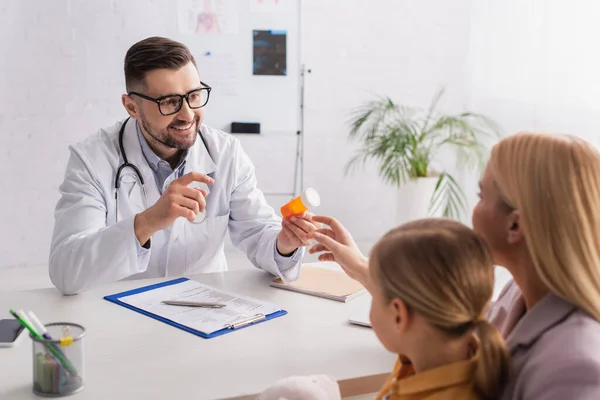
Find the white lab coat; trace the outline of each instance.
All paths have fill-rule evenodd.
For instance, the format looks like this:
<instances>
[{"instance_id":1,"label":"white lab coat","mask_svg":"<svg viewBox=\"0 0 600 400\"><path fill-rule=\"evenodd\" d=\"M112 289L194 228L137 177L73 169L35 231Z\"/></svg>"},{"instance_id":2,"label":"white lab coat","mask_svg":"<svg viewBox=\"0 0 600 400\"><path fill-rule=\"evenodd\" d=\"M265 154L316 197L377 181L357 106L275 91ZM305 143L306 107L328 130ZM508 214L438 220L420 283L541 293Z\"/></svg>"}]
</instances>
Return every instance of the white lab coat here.
<instances>
[{"instance_id":1,"label":"white lab coat","mask_svg":"<svg viewBox=\"0 0 600 400\"><path fill-rule=\"evenodd\" d=\"M123 120L70 147L70 155L55 212L55 226L52 239L49 263L50 277L55 286L65 294L74 294L95 286L129 278L176 276L228 270L223 250L225 237L228 230L233 244L245 253L255 266L287 280L297 279L304 248L299 249L292 257L286 258L276 254L276 238L281 228L281 220L267 204L261 191L257 189L254 167L236 139L230 135L203 125L201 129L210 151L211 158L199 136L188 153L184 173L195 171L211 175L215 181L207 198L206 218L202 223L196 224L179 217L170 228L156 233L152 236L150 250L141 249L134 232L134 218L136 214L153 205L161 196L153 173L141 150L135 122L132 118L127 123L124 134L124 147L129 162L137 166L144 178L147 200L137 178L131 168L124 168L119 191L118 222L116 216L114 181L117 169L123 161L118 144L118 133Z\"/></svg>"}]
</instances>

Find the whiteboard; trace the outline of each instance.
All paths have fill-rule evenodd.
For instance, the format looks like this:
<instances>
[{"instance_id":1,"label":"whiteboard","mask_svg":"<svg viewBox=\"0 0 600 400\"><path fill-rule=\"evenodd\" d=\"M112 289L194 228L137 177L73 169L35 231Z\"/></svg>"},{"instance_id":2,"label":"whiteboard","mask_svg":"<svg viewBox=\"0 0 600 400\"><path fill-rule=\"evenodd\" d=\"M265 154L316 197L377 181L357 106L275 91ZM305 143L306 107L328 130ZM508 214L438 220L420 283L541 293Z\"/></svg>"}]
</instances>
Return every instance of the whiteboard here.
<instances>
[{"instance_id":1,"label":"whiteboard","mask_svg":"<svg viewBox=\"0 0 600 400\"><path fill-rule=\"evenodd\" d=\"M205 124L230 133L231 122L257 122L261 124L261 133L272 134L295 135L300 127L300 31L300 0L175 0L171 8L175 14L177 29L171 37L187 45L196 59L201 79L213 88L205 112ZM254 30L286 31L286 75L253 75L253 34ZM207 8L216 15L215 20L205 26L197 23L198 12Z\"/></svg>"}]
</instances>

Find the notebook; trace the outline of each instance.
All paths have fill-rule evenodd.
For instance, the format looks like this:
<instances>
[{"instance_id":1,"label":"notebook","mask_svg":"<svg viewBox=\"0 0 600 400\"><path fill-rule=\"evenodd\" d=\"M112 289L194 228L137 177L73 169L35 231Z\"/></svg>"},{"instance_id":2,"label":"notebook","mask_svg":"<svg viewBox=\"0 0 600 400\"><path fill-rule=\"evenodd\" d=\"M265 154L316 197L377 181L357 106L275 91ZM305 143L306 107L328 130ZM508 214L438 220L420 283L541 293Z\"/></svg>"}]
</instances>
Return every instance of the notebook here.
<instances>
[{"instance_id":1,"label":"notebook","mask_svg":"<svg viewBox=\"0 0 600 400\"><path fill-rule=\"evenodd\" d=\"M104 297L104 299L188 332L204 338L211 338L287 314L285 310L272 303L223 291L186 278L180 278ZM168 305L161 303L165 300L182 300L200 302L216 302L226 304L224 308L206 308Z\"/></svg>"},{"instance_id":2,"label":"notebook","mask_svg":"<svg viewBox=\"0 0 600 400\"><path fill-rule=\"evenodd\" d=\"M285 282L279 278L273 279L270 285L274 287L342 302L346 302L366 292L365 288L358 282L352 279L335 263L309 263L302 266L300 273L299 279L293 282Z\"/></svg>"},{"instance_id":3,"label":"notebook","mask_svg":"<svg viewBox=\"0 0 600 400\"><path fill-rule=\"evenodd\" d=\"M369 301L367 305L361 308L349 316L348 321L353 324L367 327L371 327L370 316L370 309L371 301Z\"/></svg>"}]
</instances>

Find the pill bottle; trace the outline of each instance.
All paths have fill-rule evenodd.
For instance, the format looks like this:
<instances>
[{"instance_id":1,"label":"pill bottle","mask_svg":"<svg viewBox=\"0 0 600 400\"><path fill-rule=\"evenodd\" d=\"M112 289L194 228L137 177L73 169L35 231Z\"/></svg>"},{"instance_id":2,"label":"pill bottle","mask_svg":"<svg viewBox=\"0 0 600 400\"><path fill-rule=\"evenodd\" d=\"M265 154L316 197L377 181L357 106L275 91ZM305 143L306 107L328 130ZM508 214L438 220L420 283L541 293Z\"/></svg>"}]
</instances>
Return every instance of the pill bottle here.
<instances>
[{"instance_id":1,"label":"pill bottle","mask_svg":"<svg viewBox=\"0 0 600 400\"><path fill-rule=\"evenodd\" d=\"M320 197L317 191L311 188L308 188L303 191L301 195L293 199L286 204L282 206L280 210L283 218L289 218L295 215L298 215L317 207L320 205Z\"/></svg>"}]
</instances>

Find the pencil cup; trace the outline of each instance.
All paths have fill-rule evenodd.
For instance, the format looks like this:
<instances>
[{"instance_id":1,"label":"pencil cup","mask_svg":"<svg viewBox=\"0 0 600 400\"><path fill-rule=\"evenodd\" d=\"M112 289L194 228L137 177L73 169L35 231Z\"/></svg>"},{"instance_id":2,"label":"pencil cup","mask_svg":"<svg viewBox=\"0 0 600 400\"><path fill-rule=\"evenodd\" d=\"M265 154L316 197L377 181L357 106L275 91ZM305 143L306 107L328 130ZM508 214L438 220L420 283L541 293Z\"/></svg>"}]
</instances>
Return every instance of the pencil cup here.
<instances>
[{"instance_id":1,"label":"pencil cup","mask_svg":"<svg viewBox=\"0 0 600 400\"><path fill-rule=\"evenodd\" d=\"M62 323L53 323L45 325L47 332L41 340L30 335L33 342L33 392L38 395L46 397L60 397L77 393L83 389L84 377L84 351L83 346L85 330L81 325L61 322Z\"/></svg>"}]
</instances>

